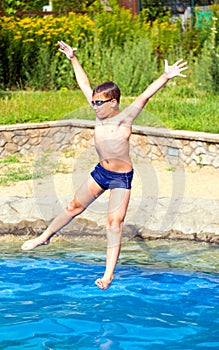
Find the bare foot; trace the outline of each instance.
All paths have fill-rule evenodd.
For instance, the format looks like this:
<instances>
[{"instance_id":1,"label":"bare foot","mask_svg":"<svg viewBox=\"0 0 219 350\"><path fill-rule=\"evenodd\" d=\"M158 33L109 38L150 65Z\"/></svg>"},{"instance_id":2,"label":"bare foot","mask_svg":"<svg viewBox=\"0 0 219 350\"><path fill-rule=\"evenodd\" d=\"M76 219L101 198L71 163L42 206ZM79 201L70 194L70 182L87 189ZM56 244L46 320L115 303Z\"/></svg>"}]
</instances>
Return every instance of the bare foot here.
<instances>
[{"instance_id":1,"label":"bare foot","mask_svg":"<svg viewBox=\"0 0 219 350\"><path fill-rule=\"evenodd\" d=\"M101 290L105 290L109 287L111 283L113 278L112 278L109 280L102 278L102 279L100 278L96 280L95 283Z\"/></svg>"},{"instance_id":2,"label":"bare foot","mask_svg":"<svg viewBox=\"0 0 219 350\"><path fill-rule=\"evenodd\" d=\"M26 241L21 247L22 250L31 250L39 246L44 245L48 245L50 241L49 240L45 241L42 241L38 236L37 238Z\"/></svg>"}]
</instances>

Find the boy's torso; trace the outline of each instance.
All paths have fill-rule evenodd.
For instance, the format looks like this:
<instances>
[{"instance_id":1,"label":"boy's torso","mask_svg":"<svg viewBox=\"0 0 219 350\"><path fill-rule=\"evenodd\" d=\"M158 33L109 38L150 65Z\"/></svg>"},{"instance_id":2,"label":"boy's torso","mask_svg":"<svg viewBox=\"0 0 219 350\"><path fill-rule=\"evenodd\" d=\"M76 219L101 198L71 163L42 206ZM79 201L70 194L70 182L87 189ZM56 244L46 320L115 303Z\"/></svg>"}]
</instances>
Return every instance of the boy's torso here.
<instances>
[{"instance_id":1,"label":"boy's torso","mask_svg":"<svg viewBox=\"0 0 219 350\"><path fill-rule=\"evenodd\" d=\"M96 150L99 156L100 162L103 167L108 170L118 172L128 172L132 170L132 164L129 155L129 140L131 133L131 127L123 124L119 124L112 121L107 121L107 123L97 123L95 129L94 139Z\"/></svg>"}]
</instances>

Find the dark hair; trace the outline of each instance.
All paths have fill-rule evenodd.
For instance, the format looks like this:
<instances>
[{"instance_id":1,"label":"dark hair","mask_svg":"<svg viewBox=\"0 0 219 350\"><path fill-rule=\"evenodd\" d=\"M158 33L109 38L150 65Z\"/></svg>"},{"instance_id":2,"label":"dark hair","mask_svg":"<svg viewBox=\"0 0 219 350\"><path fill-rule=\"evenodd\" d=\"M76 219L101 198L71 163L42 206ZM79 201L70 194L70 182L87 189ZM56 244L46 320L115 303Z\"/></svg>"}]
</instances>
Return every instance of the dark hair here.
<instances>
[{"instance_id":1,"label":"dark hair","mask_svg":"<svg viewBox=\"0 0 219 350\"><path fill-rule=\"evenodd\" d=\"M118 86L114 83L112 81L108 81L101 84L94 88L93 92L93 96L98 93L102 93L106 96L105 97L110 99L112 98L116 99L119 104L120 100L120 90Z\"/></svg>"}]
</instances>

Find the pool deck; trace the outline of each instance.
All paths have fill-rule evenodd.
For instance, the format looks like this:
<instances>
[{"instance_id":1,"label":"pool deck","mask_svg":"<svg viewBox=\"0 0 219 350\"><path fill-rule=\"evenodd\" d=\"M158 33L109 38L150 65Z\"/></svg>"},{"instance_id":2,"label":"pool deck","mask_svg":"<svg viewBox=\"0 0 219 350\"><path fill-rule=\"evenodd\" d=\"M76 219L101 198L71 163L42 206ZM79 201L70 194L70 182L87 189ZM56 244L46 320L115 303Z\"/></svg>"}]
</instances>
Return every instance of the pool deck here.
<instances>
[{"instance_id":1,"label":"pool deck","mask_svg":"<svg viewBox=\"0 0 219 350\"><path fill-rule=\"evenodd\" d=\"M157 239L161 238L170 239L202 241L219 244L219 183L218 178L219 170L206 168L188 168L175 167L168 169L166 163L154 162L152 163L138 163L134 164L135 173L132 185L132 190L130 202L123 229L123 236L140 237L146 239ZM72 199L72 195L81 183L88 175L88 170L93 168L93 164L90 164L85 156L81 161L75 164L71 173L64 174L60 173L43 178L17 182L5 187L0 186L0 203L1 207L0 216L0 234L32 235L41 233L47 226L50 221L65 208L68 202ZM61 233L72 235L86 235L105 236L106 218L109 192L107 191L100 197L81 215L64 228Z\"/></svg>"}]
</instances>

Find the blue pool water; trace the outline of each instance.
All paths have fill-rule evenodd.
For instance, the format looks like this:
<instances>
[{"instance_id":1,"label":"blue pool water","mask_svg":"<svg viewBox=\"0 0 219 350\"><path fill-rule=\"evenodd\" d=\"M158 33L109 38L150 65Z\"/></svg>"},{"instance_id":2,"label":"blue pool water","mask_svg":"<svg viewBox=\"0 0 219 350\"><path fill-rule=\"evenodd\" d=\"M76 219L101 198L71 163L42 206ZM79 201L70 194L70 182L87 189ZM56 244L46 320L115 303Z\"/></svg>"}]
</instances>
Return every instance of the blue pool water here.
<instances>
[{"instance_id":1,"label":"blue pool water","mask_svg":"<svg viewBox=\"0 0 219 350\"><path fill-rule=\"evenodd\" d=\"M3 254L0 263L0 349L16 350L21 349L88 349L138 350L142 349L153 350L217 349L219 345L219 276L215 270L206 265L206 261L199 249L199 254L194 260L194 252L183 250L175 263L170 264L171 258L171 248L179 256L179 251L175 248L168 247L168 253L164 259L164 252L167 246L159 250L153 247L149 248L144 252L153 259L147 263L143 259L134 261L130 257L130 248L124 254L124 258L116 269L116 277L110 288L105 291L99 290L94 284L95 279L102 276L104 269L103 260L104 256L97 252L81 251L78 247L69 249L58 254L48 248L25 254L15 250L9 254ZM182 254L189 259L203 264L202 269L194 268L189 269L179 264ZM133 256L139 252L132 247ZM171 266L167 268L168 261Z\"/></svg>"}]
</instances>

